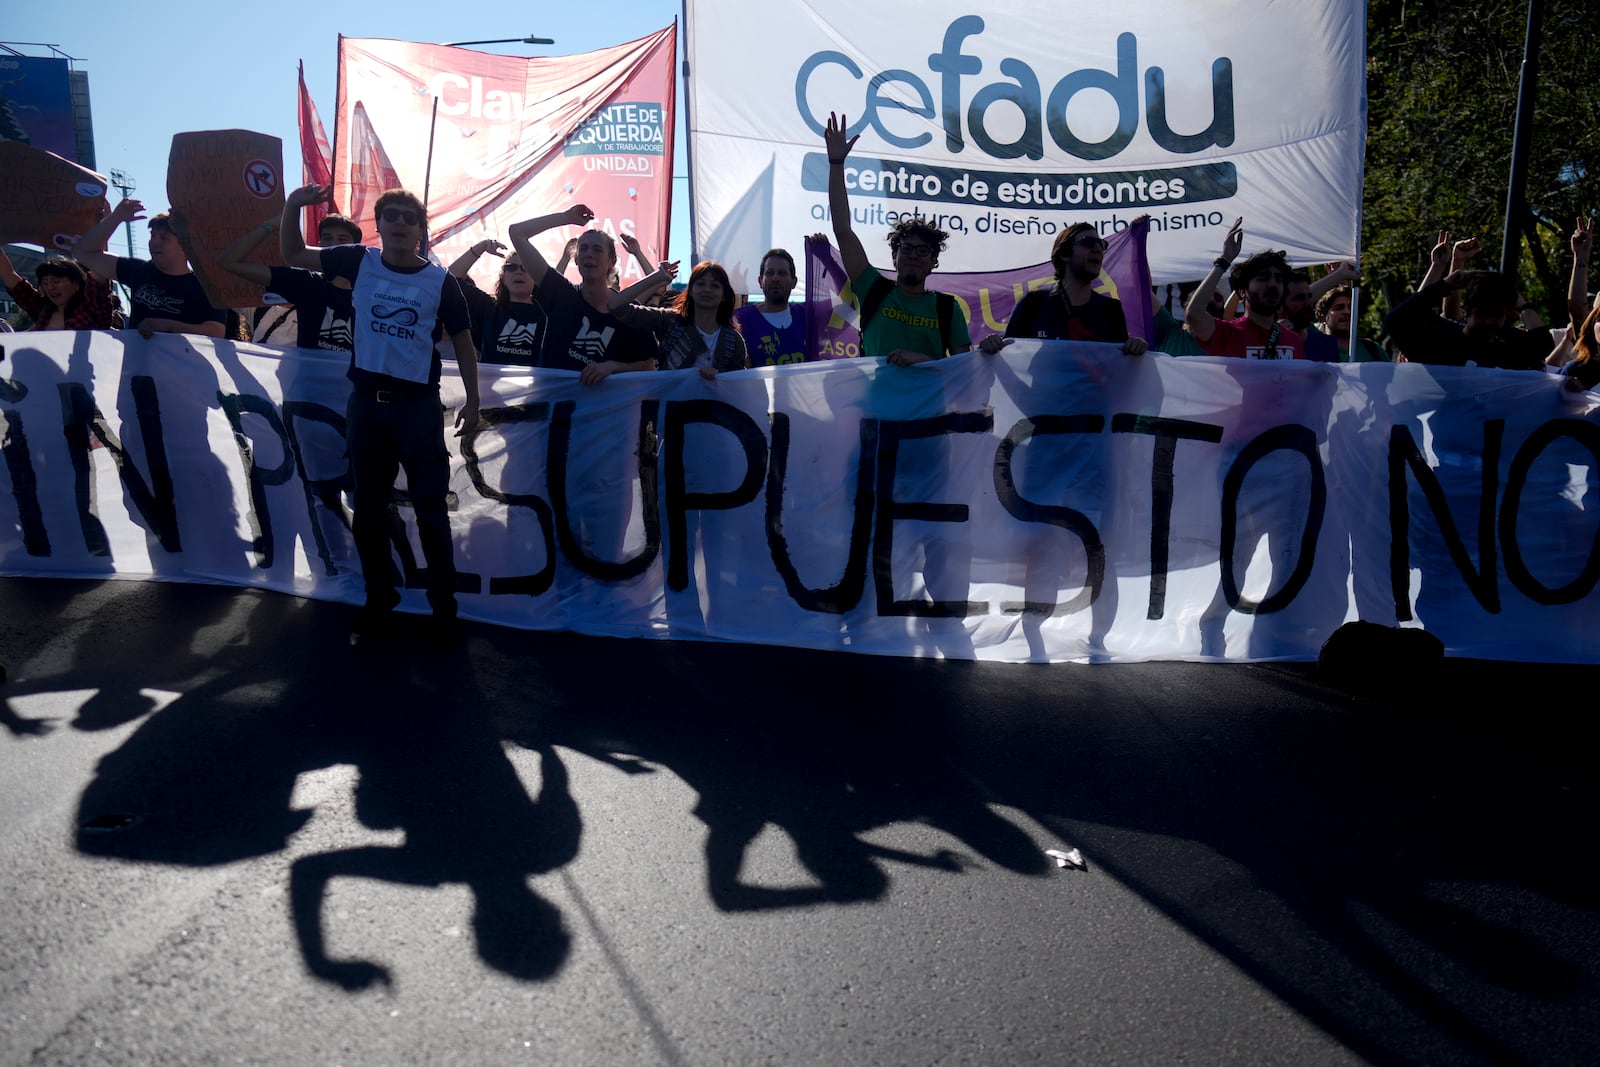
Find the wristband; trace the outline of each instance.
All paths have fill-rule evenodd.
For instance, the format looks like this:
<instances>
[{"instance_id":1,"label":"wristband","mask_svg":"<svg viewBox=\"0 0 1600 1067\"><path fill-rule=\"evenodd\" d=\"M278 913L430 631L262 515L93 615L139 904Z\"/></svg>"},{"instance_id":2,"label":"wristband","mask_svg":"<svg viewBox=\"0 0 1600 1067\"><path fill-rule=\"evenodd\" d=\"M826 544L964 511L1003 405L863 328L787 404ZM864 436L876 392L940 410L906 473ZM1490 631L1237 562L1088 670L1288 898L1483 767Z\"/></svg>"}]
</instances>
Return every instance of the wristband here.
<instances>
[{"instance_id":1,"label":"wristband","mask_svg":"<svg viewBox=\"0 0 1600 1067\"><path fill-rule=\"evenodd\" d=\"M1225 258L1219 255L1213 262L1214 267L1225 270L1231 267L1232 261Z\"/></svg>"}]
</instances>

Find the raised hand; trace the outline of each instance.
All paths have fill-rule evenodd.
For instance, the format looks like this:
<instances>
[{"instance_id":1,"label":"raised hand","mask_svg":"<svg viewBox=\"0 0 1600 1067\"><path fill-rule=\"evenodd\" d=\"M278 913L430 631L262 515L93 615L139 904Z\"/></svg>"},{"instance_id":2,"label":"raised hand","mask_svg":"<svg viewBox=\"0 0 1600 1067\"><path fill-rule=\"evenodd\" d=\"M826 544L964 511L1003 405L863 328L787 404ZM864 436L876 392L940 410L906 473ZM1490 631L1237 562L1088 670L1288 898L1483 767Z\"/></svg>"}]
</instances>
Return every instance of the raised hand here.
<instances>
[{"instance_id":1,"label":"raised hand","mask_svg":"<svg viewBox=\"0 0 1600 1067\"><path fill-rule=\"evenodd\" d=\"M1225 237L1223 243L1221 257L1231 262L1239 256L1242 250L1243 240L1242 217L1238 217Z\"/></svg>"},{"instance_id":2,"label":"raised hand","mask_svg":"<svg viewBox=\"0 0 1600 1067\"><path fill-rule=\"evenodd\" d=\"M570 225L585 226L595 218L594 212L586 205L577 204L568 208L566 212L566 224Z\"/></svg>"},{"instance_id":3,"label":"raised hand","mask_svg":"<svg viewBox=\"0 0 1600 1067\"><path fill-rule=\"evenodd\" d=\"M1451 270L1458 270L1465 269L1466 265L1478 252L1482 247L1481 242L1476 238L1469 238L1455 242L1451 252Z\"/></svg>"},{"instance_id":4,"label":"raised hand","mask_svg":"<svg viewBox=\"0 0 1600 1067\"><path fill-rule=\"evenodd\" d=\"M1442 271L1445 267L1450 254L1452 239L1452 233L1446 229L1440 229L1437 233L1436 243L1430 254L1431 263Z\"/></svg>"},{"instance_id":5,"label":"raised hand","mask_svg":"<svg viewBox=\"0 0 1600 1067\"><path fill-rule=\"evenodd\" d=\"M286 199L286 206L300 208L331 200L332 192L331 187L313 183L298 188L289 193Z\"/></svg>"},{"instance_id":6,"label":"raised hand","mask_svg":"<svg viewBox=\"0 0 1600 1067\"><path fill-rule=\"evenodd\" d=\"M830 163L842 162L850 153L860 136L846 138L847 116L830 113L825 135L826 152Z\"/></svg>"}]
</instances>

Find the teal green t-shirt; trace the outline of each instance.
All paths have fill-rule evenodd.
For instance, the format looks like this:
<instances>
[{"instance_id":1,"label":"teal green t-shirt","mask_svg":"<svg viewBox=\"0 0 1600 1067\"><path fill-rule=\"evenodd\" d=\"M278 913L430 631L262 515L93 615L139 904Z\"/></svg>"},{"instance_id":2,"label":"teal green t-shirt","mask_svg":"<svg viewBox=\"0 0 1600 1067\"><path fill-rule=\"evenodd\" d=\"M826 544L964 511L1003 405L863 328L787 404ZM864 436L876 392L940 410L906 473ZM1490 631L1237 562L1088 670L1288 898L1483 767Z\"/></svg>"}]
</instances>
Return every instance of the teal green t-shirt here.
<instances>
[{"instance_id":1,"label":"teal green t-shirt","mask_svg":"<svg viewBox=\"0 0 1600 1067\"><path fill-rule=\"evenodd\" d=\"M896 349L905 349L938 358L951 354L944 351L939 326L936 294L931 290L915 296L908 295L896 287L884 300L864 331L863 350L868 355L881 357ZM966 318L958 302L950 326L952 353L966 352L972 347ZM869 264L851 283L858 302L882 275Z\"/></svg>"}]
</instances>

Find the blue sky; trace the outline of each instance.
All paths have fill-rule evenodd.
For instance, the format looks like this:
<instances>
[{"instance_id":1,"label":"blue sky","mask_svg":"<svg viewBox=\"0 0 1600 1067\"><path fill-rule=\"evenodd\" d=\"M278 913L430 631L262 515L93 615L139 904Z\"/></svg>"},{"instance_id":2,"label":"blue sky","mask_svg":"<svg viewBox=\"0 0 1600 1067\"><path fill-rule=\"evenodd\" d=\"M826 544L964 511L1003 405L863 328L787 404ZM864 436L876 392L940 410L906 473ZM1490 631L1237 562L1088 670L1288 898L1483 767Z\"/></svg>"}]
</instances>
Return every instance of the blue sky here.
<instances>
[{"instance_id":1,"label":"blue sky","mask_svg":"<svg viewBox=\"0 0 1600 1067\"><path fill-rule=\"evenodd\" d=\"M383 4L351 6L306 0L279 0L259 5L202 4L189 0L170 0L162 5L11 4L0 30L5 42L47 42L83 61L75 66L88 72L94 116L98 171L120 168L138 183L133 195L154 212L166 208L165 173L172 134L185 131L239 128L275 135L284 141L286 171L292 181L299 176L296 65L303 60L308 87L330 133L336 100L337 35L393 38L436 43L533 35L555 39L554 46L488 45L482 50L518 56L575 54L637 38L676 21L682 15L679 0L615 0L582 13L576 5L523 5L520 13L489 11L490 5L392 0ZM669 257L688 260L691 245L682 118L685 92L679 81L679 117Z\"/></svg>"}]
</instances>

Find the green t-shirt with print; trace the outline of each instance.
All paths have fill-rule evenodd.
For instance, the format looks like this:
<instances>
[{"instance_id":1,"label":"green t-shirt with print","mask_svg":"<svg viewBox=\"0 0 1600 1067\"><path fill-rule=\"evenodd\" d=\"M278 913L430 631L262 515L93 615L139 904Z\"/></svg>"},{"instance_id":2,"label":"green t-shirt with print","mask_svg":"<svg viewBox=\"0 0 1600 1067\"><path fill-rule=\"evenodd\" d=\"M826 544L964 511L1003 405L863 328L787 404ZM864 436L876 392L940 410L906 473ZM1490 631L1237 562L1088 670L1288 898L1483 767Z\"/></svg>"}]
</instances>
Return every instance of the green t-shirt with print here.
<instances>
[{"instance_id":1,"label":"green t-shirt with print","mask_svg":"<svg viewBox=\"0 0 1600 1067\"><path fill-rule=\"evenodd\" d=\"M880 305L863 332L863 349L867 355L881 357L896 349L905 349L938 358L946 357L940 333L936 293L930 290L913 297L895 286ZM950 320L950 342L952 354L971 350L971 340L965 315L958 302ZM859 302L883 275L869 264L852 281L852 289Z\"/></svg>"}]
</instances>

